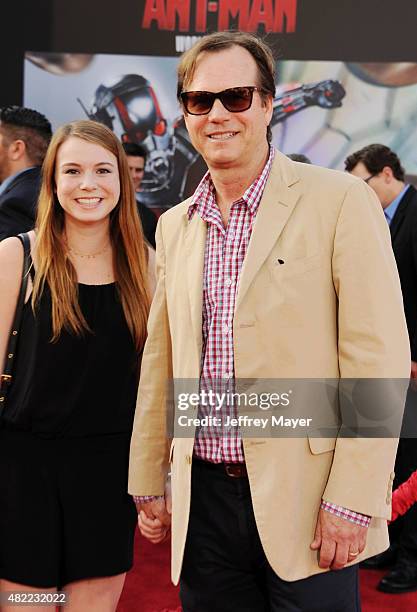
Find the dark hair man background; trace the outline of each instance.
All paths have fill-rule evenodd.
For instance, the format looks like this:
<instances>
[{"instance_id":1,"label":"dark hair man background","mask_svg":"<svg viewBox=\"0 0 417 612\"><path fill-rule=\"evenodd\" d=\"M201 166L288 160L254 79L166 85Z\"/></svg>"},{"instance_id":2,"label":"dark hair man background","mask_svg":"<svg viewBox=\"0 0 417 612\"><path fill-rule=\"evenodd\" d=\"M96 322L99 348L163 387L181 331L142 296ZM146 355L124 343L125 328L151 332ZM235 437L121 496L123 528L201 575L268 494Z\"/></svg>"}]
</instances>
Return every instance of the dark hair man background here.
<instances>
[{"instance_id":1,"label":"dark hair man background","mask_svg":"<svg viewBox=\"0 0 417 612\"><path fill-rule=\"evenodd\" d=\"M138 210L142 224L145 237L155 250L155 235L157 220L155 215L144 203L140 201L140 186L143 178L146 161L147 151L141 146L134 143L121 143L127 156L130 173L136 194L136 198L138 205Z\"/></svg>"},{"instance_id":2,"label":"dark hair man background","mask_svg":"<svg viewBox=\"0 0 417 612\"><path fill-rule=\"evenodd\" d=\"M17 106L9 106L0 108L0 240L28 231L33 228L35 220L37 199L39 191L40 171L52 133L51 125L44 115L34 110Z\"/></svg>"},{"instance_id":3,"label":"dark hair man background","mask_svg":"<svg viewBox=\"0 0 417 612\"><path fill-rule=\"evenodd\" d=\"M401 285L406 319L411 348L411 378L417 378L417 190L404 182L405 172L397 155L387 146L380 144L371 144L352 154L345 161L346 171L364 180L377 194L389 225L393 249L397 264ZM364 563L365 567L380 568L394 566L378 585L379 590L398 593L417 589L417 506L414 506L399 522L393 524L390 533L392 543L389 549ZM396 478L395 487L404 482L417 467L417 439L404 437L400 440L395 468ZM417 411L415 392L410 392L407 401L404 422L404 428L409 423L408 418L412 418Z\"/></svg>"},{"instance_id":4,"label":"dark hair man background","mask_svg":"<svg viewBox=\"0 0 417 612\"><path fill-rule=\"evenodd\" d=\"M387 146L380 144L371 144L352 154L345 159L345 168L349 173L362 179L374 190L378 197L384 210L384 213L390 225L398 206L397 198L409 188L404 184L405 172L397 155ZM397 205L390 210L389 206L395 202Z\"/></svg>"}]
</instances>

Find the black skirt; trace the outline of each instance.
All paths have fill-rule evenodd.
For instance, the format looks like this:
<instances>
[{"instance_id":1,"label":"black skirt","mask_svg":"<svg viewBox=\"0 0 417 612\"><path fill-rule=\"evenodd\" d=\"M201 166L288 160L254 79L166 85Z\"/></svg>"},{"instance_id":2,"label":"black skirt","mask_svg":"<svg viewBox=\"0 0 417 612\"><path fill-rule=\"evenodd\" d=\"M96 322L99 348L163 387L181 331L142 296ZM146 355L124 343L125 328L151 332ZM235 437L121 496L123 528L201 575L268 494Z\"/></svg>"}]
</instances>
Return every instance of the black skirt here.
<instances>
[{"instance_id":1,"label":"black skirt","mask_svg":"<svg viewBox=\"0 0 417 612\"><path fill-rule=\"evenodd\" d=\"M80 579L117 575L130 569L133 562L133 542L137 517L134 502L127 492L129 436L124 434L73 439L65 438L42 439L28 432L3 430L0 430L0 578L26 585L40 588L61 587Z\"/></svg>"},{"instance_id":2,"label":"black skirt","mask_svg":"<svg viewBox=\"0 0 417 612\"><path fill-rule=\"evenodd\" d=\"M0 424L0 578L34 587L61 587L76 580L117 575L132 567L134 533L137 520L136 510L132 499L127 493L128 455L136 398L139 369L139 355L126 322L116 284L95 286L78 285L79 304L91 331L79 335L63 330L57 342L52 342L51 301L49 289L45 289L35 314L29 301L25 306L14 368L14 379Z\"/></svg>"}]
</instances>

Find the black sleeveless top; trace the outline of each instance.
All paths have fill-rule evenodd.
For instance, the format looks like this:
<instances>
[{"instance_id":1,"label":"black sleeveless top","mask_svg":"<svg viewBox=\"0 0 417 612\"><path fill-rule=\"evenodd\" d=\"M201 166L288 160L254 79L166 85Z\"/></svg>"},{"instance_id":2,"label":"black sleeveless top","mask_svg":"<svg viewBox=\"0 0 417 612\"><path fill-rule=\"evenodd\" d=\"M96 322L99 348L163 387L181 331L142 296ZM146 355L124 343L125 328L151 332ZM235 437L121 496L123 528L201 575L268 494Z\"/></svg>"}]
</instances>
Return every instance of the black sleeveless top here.
<instances>
[{"instance_id":1,"label":"black sleeveless top","mask_svg":"<svg viewBox=\"0 0 417 612\"><path fill-rule=\"evenodd\" d=\"M91 330L80 336L63 330L57 342L52 342L51 301L50 291L46 286L34 316L30 301L25 304L13 371L13 383L9 392L3 418L3 426L9 429L28 431L39 437L52 438L60 437L77 438L116 434L131 433L133 422L139 373L139 356L127 325L115 283L103 285L78 284L80 308Z\"/></svg>"}]
</instances>

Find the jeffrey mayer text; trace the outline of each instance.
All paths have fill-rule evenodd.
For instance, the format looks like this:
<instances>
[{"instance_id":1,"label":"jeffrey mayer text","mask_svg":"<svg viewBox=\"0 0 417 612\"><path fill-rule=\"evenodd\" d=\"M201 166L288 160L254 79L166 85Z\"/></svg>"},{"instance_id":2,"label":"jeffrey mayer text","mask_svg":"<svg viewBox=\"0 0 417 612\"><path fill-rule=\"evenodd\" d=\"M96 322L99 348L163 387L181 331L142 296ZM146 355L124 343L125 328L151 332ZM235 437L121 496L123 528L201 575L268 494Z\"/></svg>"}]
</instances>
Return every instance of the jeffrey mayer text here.
<instances>
[{"instance_id":1,"label":"jeffrey mayer text","mask_svg":"<svg viewBox=\"0 0 417 612\"><path fill-rule=\"evenodd\" d=\"M274 427L280 427L296 429L298 427L309 427L313 419L311 418L286 418L282 415L278 417L272 415L269 417L251 417L247 415L241 415L234 417L228 415L224 417L211 415L200 418L196 417L189 417L185 415L178 416L178 425L182 427L218 427L223 426L230 427L258 427L265 429L269 424Z\"/></svg>"}]
</instances>

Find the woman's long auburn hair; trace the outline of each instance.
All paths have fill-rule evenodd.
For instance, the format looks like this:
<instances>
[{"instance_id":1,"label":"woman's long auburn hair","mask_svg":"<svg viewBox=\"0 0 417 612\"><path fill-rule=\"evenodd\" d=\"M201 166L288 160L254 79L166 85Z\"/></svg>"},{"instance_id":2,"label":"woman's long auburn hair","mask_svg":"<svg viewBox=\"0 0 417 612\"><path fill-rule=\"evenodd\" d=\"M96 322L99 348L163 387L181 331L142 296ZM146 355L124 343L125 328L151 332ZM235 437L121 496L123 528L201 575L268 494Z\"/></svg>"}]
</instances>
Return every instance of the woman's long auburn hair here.
<instances>
[{"instance_id":1,"label":"woman's long auburn hair","mask_svg":"<svg viewBox=\"0 0 417 612\"><path fill-rule=\"evenodd\" d=\"M56 160L59 147L70 137L75 137L100 146L111 152L117 158L120 182L120 197L117 205L110 214L110 240L113 251L113 262L116 285L121 301L127 324L138 349L142 348L146 338L146 328L150 302L147 265L147 248L144 242L143 233L125 153L118 139L110 129L100 123L88 120L80 120L64 125L57 130L50 143L42 168L42 182L39 196L36 226L36 270L32 298L32 306L35 310L46 284L50 289L52 304L52 342L57 340L63 328L78 335L89 330L78 303L78 282L74 266L69 258L64 236L65 222L64 212L57 200L55 178Z\"/></svg>"}]
</instances>

